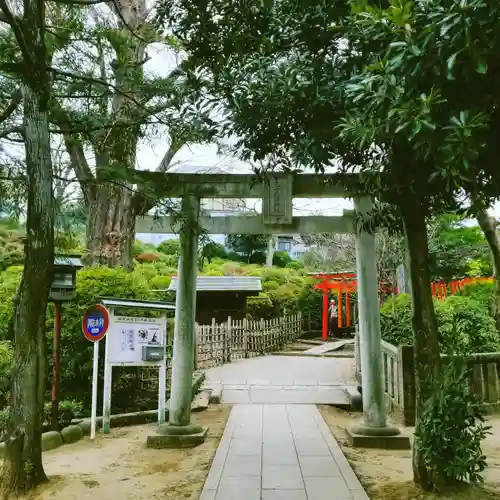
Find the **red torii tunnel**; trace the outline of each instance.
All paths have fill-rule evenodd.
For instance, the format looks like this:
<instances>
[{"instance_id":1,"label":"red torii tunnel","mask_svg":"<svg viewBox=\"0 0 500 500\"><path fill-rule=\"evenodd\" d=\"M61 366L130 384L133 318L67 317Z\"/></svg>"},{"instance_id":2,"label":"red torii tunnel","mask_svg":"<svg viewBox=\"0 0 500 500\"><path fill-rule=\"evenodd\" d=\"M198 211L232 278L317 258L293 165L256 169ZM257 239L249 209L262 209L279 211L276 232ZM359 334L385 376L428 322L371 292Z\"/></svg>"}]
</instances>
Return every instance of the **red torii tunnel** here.
<instances>
[{"instance_id":1,"label":"red torii tunnel","mask_svg":"<svg viewBox=\"0 0 500 500\"><path fill-rule=\"evenodd\" d=\"M328 323L329 296L330 290L337 294L338 300L338 311L337 324L339 328L347 327L351 327L351 293L357 292L357 278L356 273L348 272L342 272L338 273L310 273L313 278L321 281L313 286L316 288L323 291L322 326L322 339L326 342L328 335ZM379 281L379 292L385 294L393 292L393 285L387 282ZM345 319L343 312L344 294L345 296Z\"/></svg>"}]
</instances>

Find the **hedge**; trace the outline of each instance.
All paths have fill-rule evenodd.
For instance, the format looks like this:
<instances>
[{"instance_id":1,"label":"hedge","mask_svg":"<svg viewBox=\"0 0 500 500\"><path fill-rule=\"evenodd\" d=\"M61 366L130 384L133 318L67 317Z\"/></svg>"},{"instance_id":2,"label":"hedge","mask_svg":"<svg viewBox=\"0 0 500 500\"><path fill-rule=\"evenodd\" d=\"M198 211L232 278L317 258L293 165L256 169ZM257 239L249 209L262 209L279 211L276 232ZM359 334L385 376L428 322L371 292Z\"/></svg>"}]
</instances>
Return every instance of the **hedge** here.
<instances>
[{"instance_id":1,"label":"hedge","mask_svg":"<svg viewBox=\"0 0 500 500\"><path fill-rule=\"evenodd\" d=\"M100 296L157 300L173 299L172 295L166 292L172 276L176 274L177 258L171 259L167 257L151 262L136 262L134 269L131 273L119 268L91 267L78 271L76 299L62 305L61 353L61 399L66 400L77 406L82 405L84 413L88 413L91 395L92 345L81 334L81 319L86 309ZM264 291L258 296L248 300L248 314L255 319L280 316L285 312L295 312L299 309L316 323L316 328L320 328L322 294L312 288L312 280L299 270L290 268L263 268L258 265L251 265L215 258L203 267L202 274L215 275L245 275L262 276ZM139 375L147 371L137 367L118 367L113 369L112 413L122 413L155 409L157 402L157 387L154 373L143 381ZM9 268L0 274L0 291L2 298L0 305L0 409L8 403L9 376L12 348L9 326L12 309L12 301L21 278L22 266ZM47 340L49 377L52 372L53 306L49 305L47 321ZM101 343L100 374L102 378L104 367L104 343ZM50 400L50 379L47 388L47 401ZM99 388L99 402L102 397L102 383Z\"/></svg>"},{"instance_id":2,"label":"hedge","mask_svg":"<svg viewBox=\"0 0 500 500\"><path fill-rule=\"evenodd\" d=\"M492 352L500 352L500 336L496 329L495 322L489 311L486 292L472 295L454 295L434 302L438 325L440 347L443 353L450 352L457 353ZM385 301L381 308L381 333L384 340L398 346L413 343L412 317L412 309L410 297L404 293L396 297L392 296Z\"/></svg>"}]
</instances>

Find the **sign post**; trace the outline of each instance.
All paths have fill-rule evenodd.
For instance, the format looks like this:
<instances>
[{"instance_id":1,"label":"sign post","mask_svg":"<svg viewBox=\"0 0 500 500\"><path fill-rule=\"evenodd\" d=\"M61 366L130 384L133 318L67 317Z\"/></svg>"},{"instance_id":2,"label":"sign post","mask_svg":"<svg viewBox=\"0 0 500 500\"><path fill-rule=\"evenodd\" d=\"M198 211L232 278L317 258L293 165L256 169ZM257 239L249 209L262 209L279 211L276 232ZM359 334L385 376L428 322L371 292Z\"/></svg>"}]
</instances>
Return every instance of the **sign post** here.
<instances>
[{"instance_id":1,"label":"sign post","mask_svg":"<svg viewBox=\"0 0 500 500\"><path fill-rule=\"evenodd\" d=\"M97 304L88 309L85 314L82 321L82 331L86 339L94 343L93 350L93 364L92 387L91 420L91 432L90 436L91 440L95 439L97 412L97 399L98 377L99 342L106 335L109 325L109 312L103 305Z\"/></svg>"}]
</instances>

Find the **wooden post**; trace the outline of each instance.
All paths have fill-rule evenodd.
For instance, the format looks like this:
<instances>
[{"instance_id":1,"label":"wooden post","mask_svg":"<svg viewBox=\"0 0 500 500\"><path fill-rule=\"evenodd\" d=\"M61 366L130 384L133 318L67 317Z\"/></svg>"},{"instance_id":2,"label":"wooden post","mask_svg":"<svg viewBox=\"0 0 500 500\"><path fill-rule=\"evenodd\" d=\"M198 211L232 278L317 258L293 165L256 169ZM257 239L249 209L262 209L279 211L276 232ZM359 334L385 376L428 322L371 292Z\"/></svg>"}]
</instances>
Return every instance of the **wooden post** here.
<instances>
[{"instance_id":1,"label":"wooden post","mask_svg":"<svg viewBox=\"0 0 500 500\"><path fill-rule=\"evenodd\" d=\"M52 397L51 420L51 426L53 431L59 431L59 403L60 381L60 345L61 323L61 301L54 301L54 316L53 339L53 362L52 385Z\"/></svg>"},{"instance_id":2,"label":"wooden post","mask_svg":"<svg viewBox=\"0 0 500 500\"><path fill-rule=\"evenodd\" d=\"M227 322L227 329L226 350L226 362L231 362L232 340L232 320L231 316L229 316Z\"/></svg>"},{"instance_id":3,"label":"wooden post","mask_svg":"<svg viewBox=\"0 0 500 500\"><path fill-rule=\"evenodd\" d=\"M328 335L328 309L329 305L328 300L328 290L326 289L324 290L323 301L322 322L322 340L326 342Z\"/></svg>"},{"instance_id":4,"label":"wooden post","mask_svg":"<svg viewBox=\"0 0 500 500\"><path fill-rule=\"evenodd\" d=\"M244 318L242 323L243 327L243 356L245 359L249 357L248 348L248 322L246 318Z\"/></svg>"}]
</instances>

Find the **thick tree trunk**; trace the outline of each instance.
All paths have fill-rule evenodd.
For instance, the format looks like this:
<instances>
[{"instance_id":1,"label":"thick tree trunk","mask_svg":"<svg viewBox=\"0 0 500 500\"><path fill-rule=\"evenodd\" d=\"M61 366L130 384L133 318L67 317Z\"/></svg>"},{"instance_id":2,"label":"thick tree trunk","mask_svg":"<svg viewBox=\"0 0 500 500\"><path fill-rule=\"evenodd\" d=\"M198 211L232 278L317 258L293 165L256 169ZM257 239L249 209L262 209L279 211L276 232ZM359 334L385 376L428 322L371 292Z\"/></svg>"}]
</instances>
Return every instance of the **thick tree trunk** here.
<instances>
[{"instance_id":1,"label":"thick tree trunk","mask_svg":"<svg viewBox=\"0 0 500 500\"><path fill-rule=\"evenodd\" d=\"M495 279L495 295L491 305L491 310L496 322L497 329L500 333L500 281L499 277L500 269L500 238L497 229L498 224L495 218L489 215L486 211L478 210L476 214L477 220L482 230L489 245L492 256Z\"/></svg>"},{"instance_id":2,"label":"thick tree trunk","mask_svg":"<svg viewBox=\"0 0 500 500\"><path fill-rule=\"evenodd\" d=\"M439 373L440 361L440 354L438 342L438 332L429 275L427 228L424 214L418 199L411 201L407 197L404 204L400 206L409 255L409 261L413 310L414 351L415 363L416 410L417 428L424 403L432 396L433 387L428 375ZM432 490L432 471L428 471L418 450L418 446L414 446L413 465L414 481L425 490Z\"/></svg>"},{"instance_id":3,"label":"thick tree trunk","mask_svg":"<svg viewBox=\"0 0 500 500\"><path fill-rule=\"evenodd\" d=\"M127 187L111 184L103 184L94 188L89 207L89 217L87 227L87 234L86 263L90 265L94 264L111 267L122 266L127 269L132 269L133 263L133 247L135 239L135 212L132 206L132 193Z\"/></svg>"},{"instance_id":4,"label":"thick tree trunk","mask_svg":"<svg viewBox=\"0 0 500 500\"><path fill-rule=\"evenodd\" d=\"M47 480L42 463L41 436L47 361L46 354L45 323L49 289L52 281L54 222L52 171L48 115L47 111L48 89L43 90L43 84L49 80L44 70L32 79L32 85L23 86L25 141L28 193L25 250L25 262L22 280L13 306L14 359L12 373L12 403L8 425L2 483L5 493L18 492L32 488Z\"/></svg>"}]
</instances>

